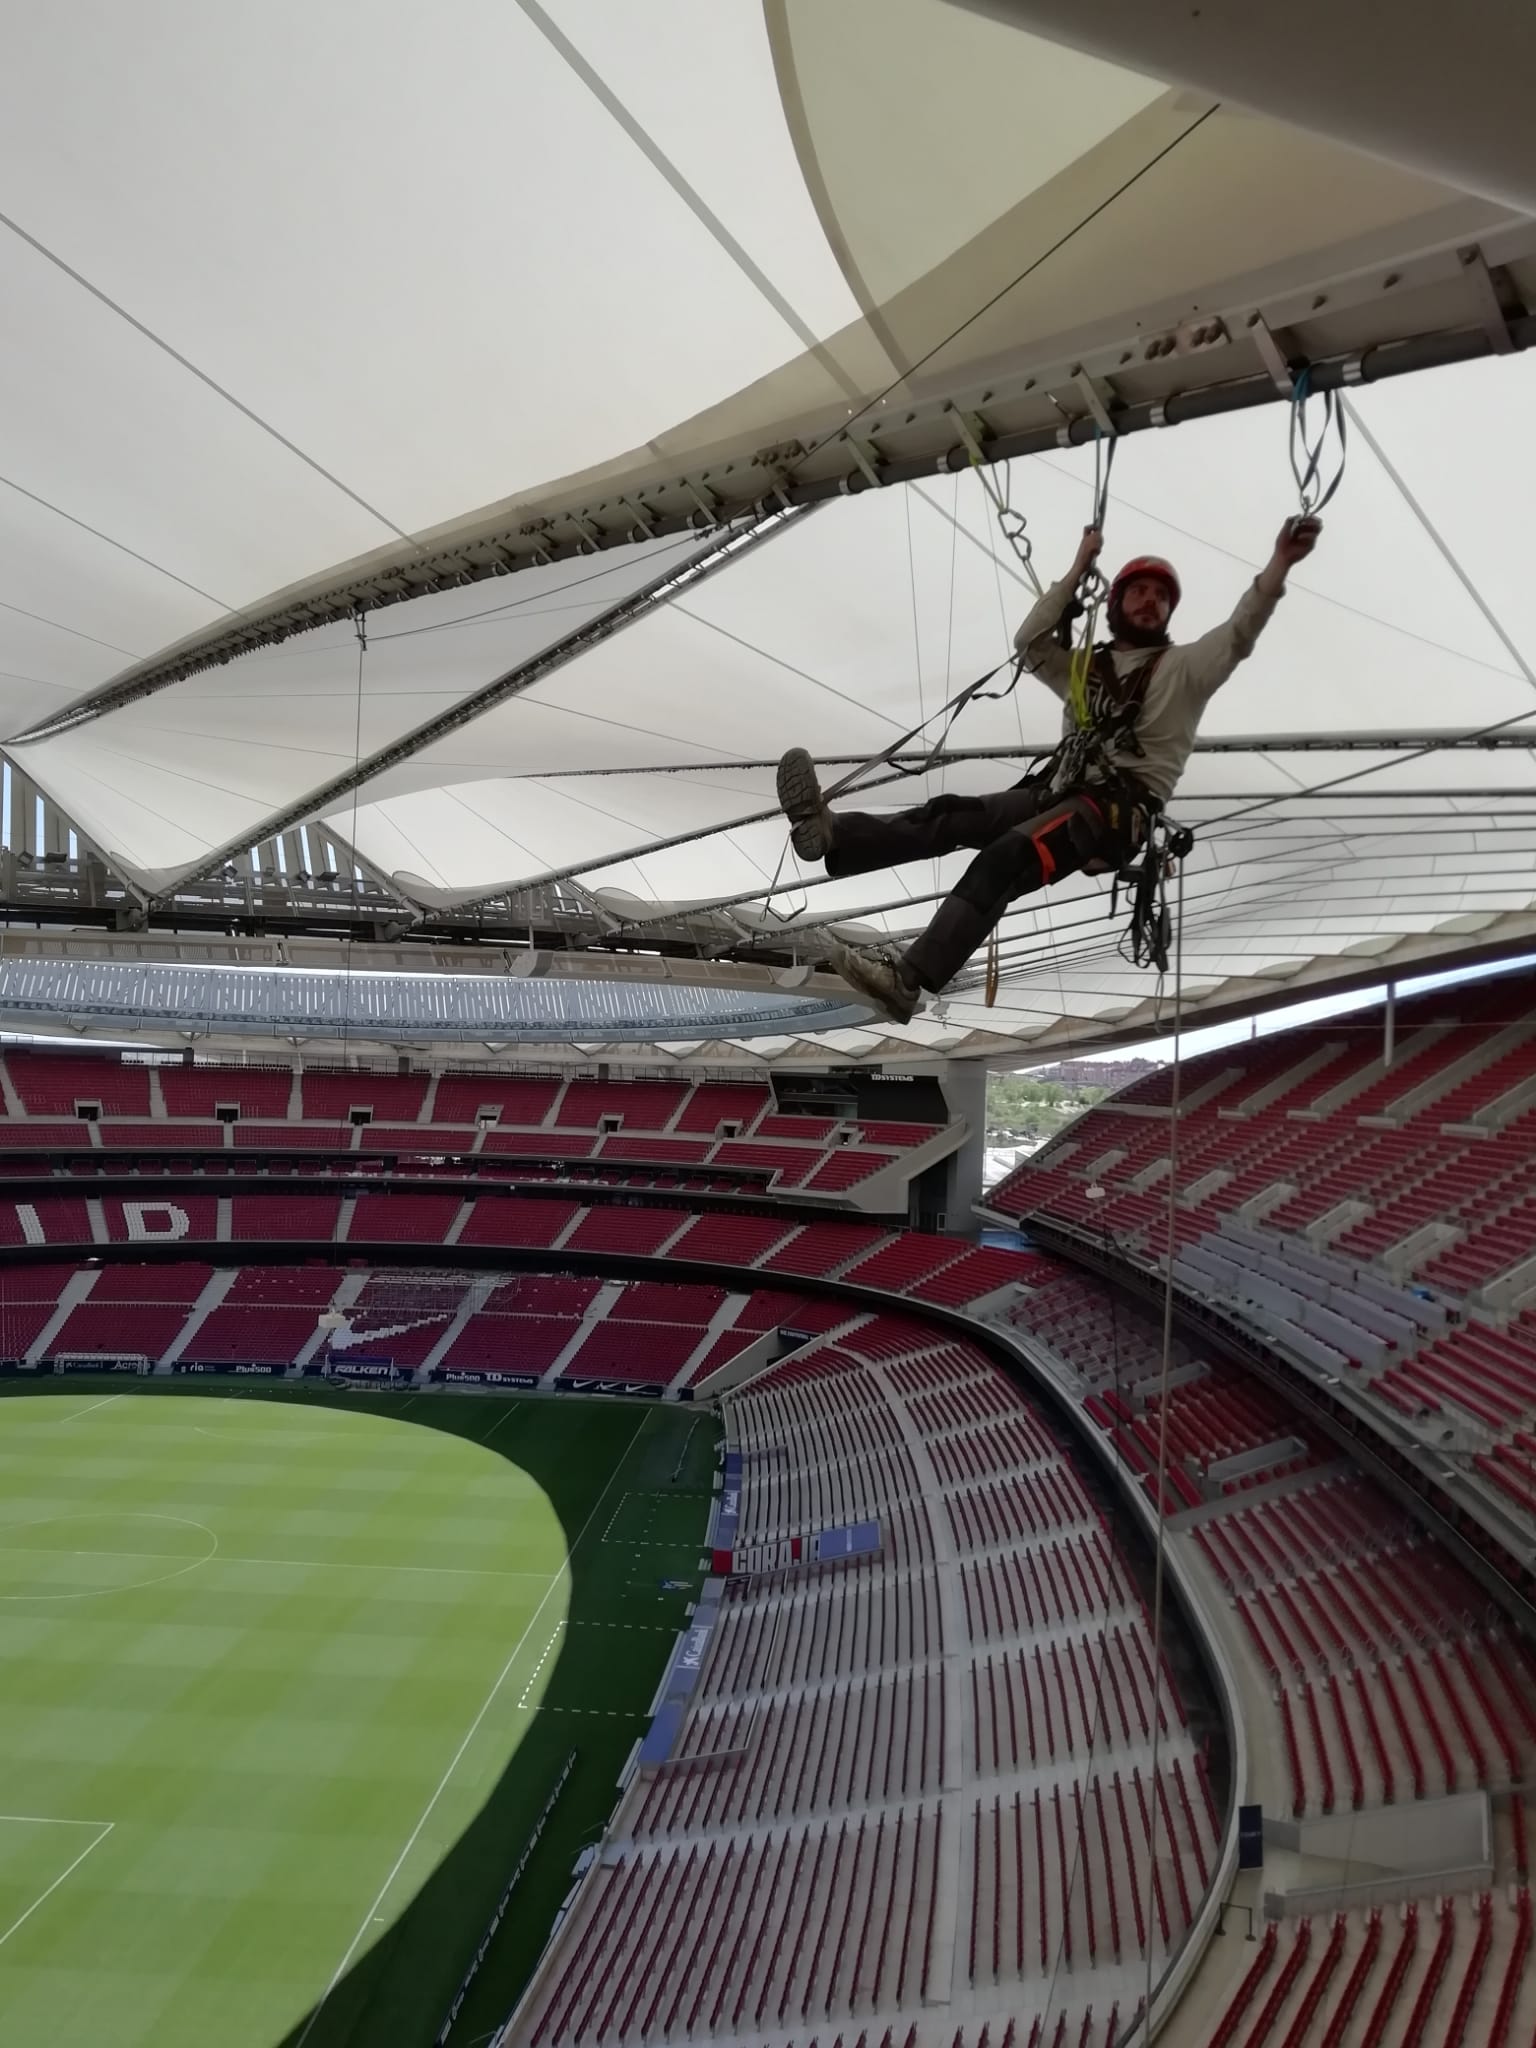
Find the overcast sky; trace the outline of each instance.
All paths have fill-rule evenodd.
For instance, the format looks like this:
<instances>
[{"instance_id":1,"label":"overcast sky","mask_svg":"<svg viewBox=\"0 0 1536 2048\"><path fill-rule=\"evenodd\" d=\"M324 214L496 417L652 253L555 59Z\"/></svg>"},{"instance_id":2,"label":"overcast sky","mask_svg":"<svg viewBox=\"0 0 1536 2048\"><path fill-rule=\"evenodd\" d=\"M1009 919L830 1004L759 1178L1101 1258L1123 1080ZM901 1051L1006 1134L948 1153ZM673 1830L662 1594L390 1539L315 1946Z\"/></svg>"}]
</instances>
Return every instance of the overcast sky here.
<instances>
[{"instance_id":1,"label":"overcast sky","mask_svg":"<svg viewBox=\"0 0 1536 2048\"><path fill-rule=\"evenodd\" d=\"M1326 997L1280 1008L1258 1018L1191 1031L1183 1034L1182 1055L1187 1058L1257 1036L1265 1036L1333 1016L1379 1009L1385 1004L1385 985L1348 995ZM1488 966L1405 979L1395 985L1400 998L1437 988L1486 979L1536 964L1536 954L1524 954L1513 959ZM1082 1055L1093 1060L1118 1061L1136 1057L1160 1061L1172 1059L1173 1041L1170 1035L1107 1053Z\"/></svg>"}]
</instances>

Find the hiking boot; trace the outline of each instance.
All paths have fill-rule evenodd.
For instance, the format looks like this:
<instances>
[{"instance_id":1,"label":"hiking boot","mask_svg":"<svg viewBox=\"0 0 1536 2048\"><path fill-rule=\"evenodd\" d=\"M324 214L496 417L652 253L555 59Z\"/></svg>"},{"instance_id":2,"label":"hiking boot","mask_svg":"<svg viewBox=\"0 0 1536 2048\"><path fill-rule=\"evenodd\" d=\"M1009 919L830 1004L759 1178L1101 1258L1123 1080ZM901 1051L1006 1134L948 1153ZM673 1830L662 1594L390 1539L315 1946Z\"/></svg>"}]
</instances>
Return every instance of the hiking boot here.
<instances>
[{"instance_id":1,"label":"hiking boot","mask_svg":"<svg viewBox=\"0 0 1536 2048\"><path fill-rule=\"evenodd\" d=\"M829 946L829 957L836 973L868 1004L892 1022L905 1025L911 1020L922 998L922 988L894 956L887 952L852 948L835 942Z\"/></svg>"},{"instance_id":2,"label":"hiking boot","mask_svg":"<svg viewBox=\"0 0 1536 2048\"><path fill-rule=\"evenodd\" d=\"M777 770L776 789L779 805L789 823L791 846L802 862L813 863L824 860L832 844L833 832L832 814L823 799L814 764L806 749L795 747L783 754Z\"/></svg>"}]
</instances>

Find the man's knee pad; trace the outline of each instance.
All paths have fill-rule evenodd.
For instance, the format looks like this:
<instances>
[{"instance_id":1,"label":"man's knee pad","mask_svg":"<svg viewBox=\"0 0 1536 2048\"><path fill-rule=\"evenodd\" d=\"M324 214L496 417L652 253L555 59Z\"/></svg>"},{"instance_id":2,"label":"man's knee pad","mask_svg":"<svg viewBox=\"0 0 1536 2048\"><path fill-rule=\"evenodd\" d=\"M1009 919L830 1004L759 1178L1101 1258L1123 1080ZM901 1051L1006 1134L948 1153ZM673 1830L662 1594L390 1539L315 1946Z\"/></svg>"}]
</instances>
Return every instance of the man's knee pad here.
<instances>
[{"instance_id":1,"label":"man's knee pad","mask_svg":"<svg viewBox=\"0 0 1536 2048\"><path fill-rule=\"evenodd\" d=\"M1000 903L1046 886L1059 876L1079 872L1089 861L1101 858L1114 837L1107 811L1094 798L1080 795L1064 799L1028 822L1004 834L983 849L957 885L955 893L978 908L993 912Z\"/></svg>"},{"instance_id":2,"label":"man's knee pad","mask_svg":"<svg viewBox=\"0 0 1536 2048\"><path fill-rule=\"evenodd\" d=\"M1063 820L1073 852L1079 862L1102 857L1115 832L1115 821L1111 815L1118 807L1109 798L1102 804L1096 799L1078 795L1068 800L1062 807Z\"/></svg>"},{"instance_id":3,"label":"man's knee pad","mask_svg":"<svg viewBox=\"0 0 1536 2048\"><path fill-rule=\"evenodd\" d=\"M1001 835L978 853L956 885L954 894L982 913L991 915L999 903L1040 888L1048 880L1047 863L1033 833L1022 826Z\"/></svg>"}]
</instances>

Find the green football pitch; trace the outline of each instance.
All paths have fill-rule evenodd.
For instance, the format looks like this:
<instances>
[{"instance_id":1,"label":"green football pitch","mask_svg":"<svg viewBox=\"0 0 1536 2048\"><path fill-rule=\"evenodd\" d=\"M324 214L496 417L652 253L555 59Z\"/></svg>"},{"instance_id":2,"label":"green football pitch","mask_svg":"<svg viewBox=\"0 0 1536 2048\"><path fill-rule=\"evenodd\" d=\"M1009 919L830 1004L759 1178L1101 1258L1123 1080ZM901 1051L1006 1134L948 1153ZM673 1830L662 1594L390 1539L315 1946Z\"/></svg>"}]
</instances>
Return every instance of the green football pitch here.
<instances>
[{"instance_id":1,"label":"green football pitch","mask_svg":"<svg viewBox=\"0 0 1536 2048\"><path fill-rule=\"evenodd\" d=\"M0 1405L0 2043L22 2048L428 2048L524 1844L570 1752L577 1761L452 2034L453 2044L482 2043L509 2009L543 1943L580 1846L596 1836L698 1580L715 1448L712 1422L684 1407L564 1399L342 1394L296 1385L252 1390L89 1379L55 1387L6 1383Z\"/></svg>"}]
</instances>

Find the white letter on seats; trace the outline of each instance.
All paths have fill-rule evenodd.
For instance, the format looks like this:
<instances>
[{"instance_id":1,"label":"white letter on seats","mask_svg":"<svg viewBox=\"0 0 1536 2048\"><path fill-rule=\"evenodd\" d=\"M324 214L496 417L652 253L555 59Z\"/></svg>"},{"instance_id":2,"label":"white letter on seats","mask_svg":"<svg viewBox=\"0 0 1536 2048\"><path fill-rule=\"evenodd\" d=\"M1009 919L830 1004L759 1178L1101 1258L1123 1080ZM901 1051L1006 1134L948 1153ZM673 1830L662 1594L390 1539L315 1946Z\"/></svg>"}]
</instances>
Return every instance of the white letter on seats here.
<instances>
[{"instance_id":1,"label":"white letter on seats","mask_svg":"<svg viewBox=\"0 0 1536 2048\"><path fill-rule=\"evenodd\" d=\"M153 1203L124 1201L123 1210L130 1242L177 1240L188 1236L190 1228L190 1220L186 1212L177 1206L165 1202ZM151 1218L165 1220L150 1223Z\"/></svg>"}]
</instances>

